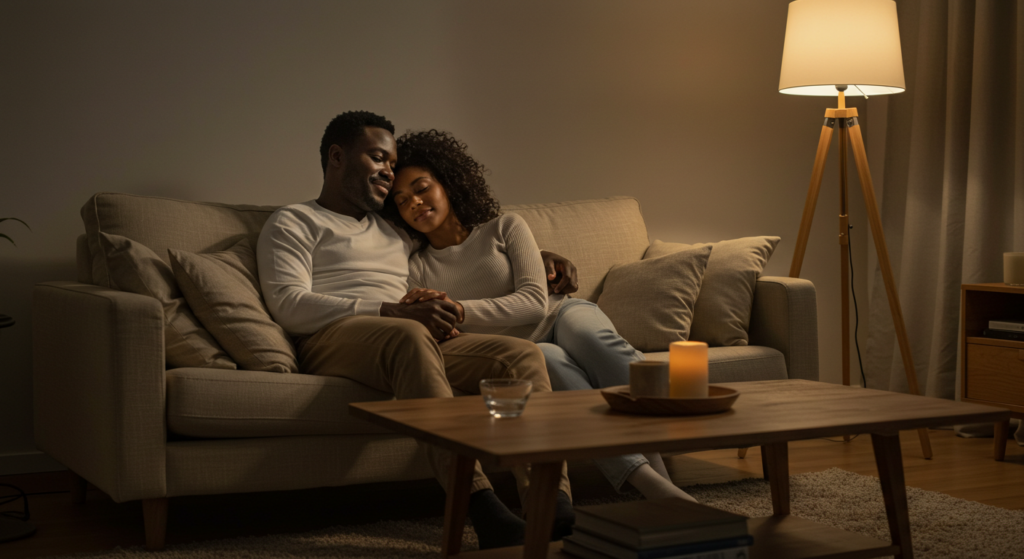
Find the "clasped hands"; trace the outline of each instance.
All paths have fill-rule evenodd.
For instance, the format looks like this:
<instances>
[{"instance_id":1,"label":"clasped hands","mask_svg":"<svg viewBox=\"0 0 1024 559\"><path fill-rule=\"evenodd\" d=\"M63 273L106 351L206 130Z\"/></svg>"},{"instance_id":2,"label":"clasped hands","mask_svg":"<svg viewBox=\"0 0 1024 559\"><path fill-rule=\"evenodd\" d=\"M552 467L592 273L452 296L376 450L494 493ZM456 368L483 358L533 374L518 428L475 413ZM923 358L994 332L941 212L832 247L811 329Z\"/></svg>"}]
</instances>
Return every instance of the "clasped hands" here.
<instances>
[{"instance_id":1,"label":"clasped hands","mask_svg":"<svg viewBox=\"0 0 1024 559\"><path fill-rule=\"evenodd\" d=\"M381 317L395 317L415 320L424 325L435 340L440 342L457 337L460 333L456 326L465 321L465 310L462 304L450 298L446 292L427 288L417 288L410 291L397 303L383 303L380 310ZM551 252L541 251L548 284L548 292L554 294L569 294L578 291L577 271L575 266L567 259Z\"/></svg>"}]
</instances>

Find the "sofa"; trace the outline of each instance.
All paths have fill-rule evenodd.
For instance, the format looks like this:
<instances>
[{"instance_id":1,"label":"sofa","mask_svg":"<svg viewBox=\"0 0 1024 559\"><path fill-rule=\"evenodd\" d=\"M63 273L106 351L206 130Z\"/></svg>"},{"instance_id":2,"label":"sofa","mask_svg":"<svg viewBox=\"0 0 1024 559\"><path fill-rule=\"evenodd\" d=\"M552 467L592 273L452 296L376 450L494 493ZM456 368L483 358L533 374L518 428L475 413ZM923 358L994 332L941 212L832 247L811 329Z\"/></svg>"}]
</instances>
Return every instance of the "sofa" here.
<instances>
[{"instance_id":1,"label":"sofa","mask_svg":"<svg viewBox=\"0 0 1024 559\"><path fill-rule=\"evenodd\" d=\"M81 499L88 481L118 502L142 501L148 548L164 546L168 497L297 489L428 478L432 472L414 440L349 416L348 403L392 398L388 395L342 378L256 371L166 366L163 306L151 297L105 287L100 277L104 255L96 237L102 232L131 238L166 258L168 248L201 253L220 251L247 237L254 247L262 226L275 207L206 203L104 192L91 197L82 209L85 231L77 243L78 280L38 283L33 292L33 358L35 439L39 448L66 466L75 480L73 495ZM816 307L814 285L796 278L759 277L753 289L747 345L709 348L710 382L725 382L793 378L818 380ZM579 291L575 296L598 302L610 269L642 260L651 244L638 200L625 197L606 199L504 207L525 217L541 248L569 257L579 269ZM668 359L665 351L648 353L648 358Z\"/></svg>"}]
</instances>

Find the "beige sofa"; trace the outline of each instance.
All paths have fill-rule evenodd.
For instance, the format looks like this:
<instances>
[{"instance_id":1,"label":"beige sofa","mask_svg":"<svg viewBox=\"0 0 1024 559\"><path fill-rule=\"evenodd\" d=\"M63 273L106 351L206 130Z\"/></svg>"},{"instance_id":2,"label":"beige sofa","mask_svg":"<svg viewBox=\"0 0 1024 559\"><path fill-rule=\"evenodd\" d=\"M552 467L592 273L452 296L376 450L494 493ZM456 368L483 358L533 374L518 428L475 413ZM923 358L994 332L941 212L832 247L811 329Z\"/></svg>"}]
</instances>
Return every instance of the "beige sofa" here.
<instances>
[{"instance_id":1,"label":"beige sofa","mask_svg":"<svg viewBox=\"0 0 1024 559\"><path fill-rule=\"evenodd\" d=\"M100 231L128 237L165 256L169 247L198 253L224 250L244 236L255 241L265 220L275 208L202 203L122 194L97 194L82 209L86 232L78 241L78 280L37 284L33 297L33 336L35 435L38 447L77 473L81 491L86 479L118 502L143 500L149 547L163 546L168 497L296 489L432 477L430 469L413 440L348 416L349 402L387 399L391 396L341 378L231 370L188 368L169 369L165 366L162 307L155 299L94 285L100 257L96 237ZM818 370L815 290L811 283L800 279L761 277L756 286L750 326L750 346L710 349L711 382L796 378L817 380ZM525 217L542 248L567 256L579 267L580 297L597 301L605 274L613 265L639 261L650 244L638 201L630 197L505 208Z\"/></svg>"}]
</instances>

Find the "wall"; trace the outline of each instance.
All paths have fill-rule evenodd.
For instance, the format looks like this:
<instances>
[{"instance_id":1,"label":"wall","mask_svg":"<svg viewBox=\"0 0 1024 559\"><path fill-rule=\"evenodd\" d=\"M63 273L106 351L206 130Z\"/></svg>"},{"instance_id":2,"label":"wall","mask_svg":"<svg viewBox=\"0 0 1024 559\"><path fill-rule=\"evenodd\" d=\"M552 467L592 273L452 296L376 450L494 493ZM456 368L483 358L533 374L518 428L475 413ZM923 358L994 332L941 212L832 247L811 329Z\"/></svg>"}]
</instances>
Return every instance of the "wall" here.
<instances>
[{"instance_id":1,"label":"wall","mask_svg":"<svg viewBox=\"0 0 1024 559\"><path fill-rule=\"evenodd\" d=\"M7 221L0 229L17 240L16 248L0 240L0 312L14 316L18 325L0 332L0 474L54 466L33 449L31 412L30 287L40 281L74 278L75 239L83 230L78 210L94 191L113 191L231 203L282 204L314 198L320 189L318 142L327 121L342 110L367 109L389 116L401 130L435 127L453 130L491 170L490 181L500 201L511 204L632 195L641 201L652 238L685 242L713 241L751 235L780 235L783 239L765 273L787 276L824 110L834 99L784 96L776 92L787 10L787 0L455 2L369 2L232 0L206 1L6 1L0 5L0 105L4 114L0 135L0 217L17 216L32 225L31 233ZM818 286L821 379L839 382L839 274L836 236L837 174L833 149L802 274ZM851 169L851 209L858 292L864 294L866 224L855 176ZM882 130L863 119L873 154ZM876 153L874 175L880 178L882 158Z\"/></svg>"}]
</instances>

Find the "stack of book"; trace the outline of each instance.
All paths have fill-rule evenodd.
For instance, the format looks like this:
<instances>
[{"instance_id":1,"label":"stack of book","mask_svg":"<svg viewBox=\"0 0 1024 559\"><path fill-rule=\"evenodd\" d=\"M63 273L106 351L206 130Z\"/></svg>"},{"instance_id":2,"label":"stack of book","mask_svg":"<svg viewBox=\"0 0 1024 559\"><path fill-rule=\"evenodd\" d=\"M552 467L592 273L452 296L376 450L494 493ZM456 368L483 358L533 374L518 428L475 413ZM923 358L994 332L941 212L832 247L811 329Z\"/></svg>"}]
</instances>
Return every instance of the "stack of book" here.
<instances>
[{"instance_id":1,"label":"stack of book","mask_svg":"<svg viewBox=\"0 0 1024 559\"><path fill-rule=\"evenodd\" d=\"M987 329L983 330L983 336L994 338L1020 341L1024 341L1024 321L1020 320L1015 320L1007 319L1005 320L990 320Z\"/></svg>"},{"instance_id":2,"label":"stack of book","mask_svg":"<svg viewBox=\"0 0 1024 559\"><path fill-rule=\"evenodd\" d=\"M753 540L747 530L747 517L678 498L649 500L577 507L573 533L563 539L563 551L584 559L747 559Z\"/></svg>"}]
</instances>

